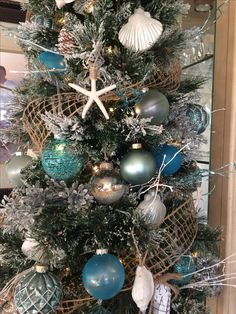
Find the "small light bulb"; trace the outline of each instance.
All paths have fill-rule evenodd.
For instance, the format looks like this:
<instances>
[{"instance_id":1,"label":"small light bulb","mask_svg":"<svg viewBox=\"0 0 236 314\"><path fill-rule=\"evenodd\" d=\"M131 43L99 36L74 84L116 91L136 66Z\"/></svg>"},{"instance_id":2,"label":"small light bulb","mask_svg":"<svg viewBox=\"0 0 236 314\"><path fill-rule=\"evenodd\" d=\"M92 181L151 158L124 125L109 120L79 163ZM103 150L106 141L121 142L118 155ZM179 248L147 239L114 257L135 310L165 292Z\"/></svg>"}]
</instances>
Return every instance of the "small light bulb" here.
<instances>
[{"instance_id":1,"label":"small light bulb","mask_svg":"<svg viewBox=\"0 0 236 314\"><path fill-rule=\"evenodd\" d=\"M198 256L198 252L193 252L192 255L193 258L197 258Z\"/></svg>"},{"instance_id":2,"label":"small light bulb","mask_svg":"<svg viewBox=\"0 0 236 314\"><path fill-rule=\"evenodd\" d=\"M110 107L109 110L110 112L114 112L114 108Z\"/></svg>"},{"instance_id":3,"label":"small light bulb","mask_svg":"<svg viewBox=\"0 0 236 314\"><path fill-rule=\"evenodd\" d=\"M109 46L107 50L108 53L111 54L113 53L113 50L112 46Z\"/></svg>"},{"instance_id":4,"label":"small light bulb","mask_svg":"<svg viewBox=\"0 0 236 314\"><path fill-rule=\"evenodd\" d=\"M93 170L95 173L99 171L99 167L98 166L95 166L94 165Z\"/></svg>"}]
</instances>

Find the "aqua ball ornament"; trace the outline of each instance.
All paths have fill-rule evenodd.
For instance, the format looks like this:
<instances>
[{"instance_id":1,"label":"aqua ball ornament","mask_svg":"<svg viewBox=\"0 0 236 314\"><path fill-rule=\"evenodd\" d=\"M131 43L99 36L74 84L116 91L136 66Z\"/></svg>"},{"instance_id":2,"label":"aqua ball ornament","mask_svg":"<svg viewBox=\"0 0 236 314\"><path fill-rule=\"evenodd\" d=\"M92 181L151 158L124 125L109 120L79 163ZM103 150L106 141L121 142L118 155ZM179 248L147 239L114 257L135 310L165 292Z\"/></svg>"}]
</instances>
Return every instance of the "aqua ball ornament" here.
<instances>
[{"instance_id":1,"label":"aqua ball ornament","mask_svg":"<svg viewBox=\"0 0 236 314\"><path fill-rule=\"evenodd\" d=\"M169 103L165 95L155 89L151 89L144 94L140 101L136 104L135 105L134 109L136 114L140 116L142 118L151 118L152 116L151 124L158 125L159 125L168 117L169 113Z\"/></svg>"},{"instance_id":2,"label":"aqua ball ornament","mask_svg":"<svg viewBox=\"0 0 236 314\"><path fill-rule=\"evenodd\" d=\"M41 163L42 167L48 176L56 180L62 181L67 181L74 178L82 169L84 164L84 157L76 151L76 149L69 140L62 138L56 138L49 143L45 148L42 153L41 158Z\"/></svg>"},{"instance_id":3,"label":"aqua ball ornament","mask_svg":"<svg viewBox=\"0 0 236 314\"><path fill-rule=\"evenodd\" d=\"M177 273L184 275L182 276L184 277L180 280L173 280L173 283L177 285L182 286L188 284L192 278L191 272L192 273L196 271L196 266L193 259L191 255L185 255L180 258L180 259L174 266L174 272Z\"/></svg>"},{"instance_id":4,"label":"aqua ball ornament","mask_svg":"<svg viewBox=\"0 0 236 314\"><path fill-rule=\"evenodd\" d=\"M155 175L156 171L156 166L155 159L151 153L143 149L141 144L133 144L131 150L125 155L121 161L120 166L121 175L124 179L124 180L133 185L140 185L148 182Z\"/></svg>"},{"instance_id":5,"label":"aqua ball ornament","mask_svg":"<svg viewBox=\"0 0 236 314\"><path fill-rule=\"evenodd\" d=\"M55 73L57 73L64 74L66 67L66 65L64 57L62 55L55 53L46 51L41 53L40 54L38 58L41 63L48 69L51 70L55 69L56 70L62 70L60 71L55 71Z\"/></svg>"},{"instance_id":6,"label":"aqua ball ornament","mask_svg":"<svg viewBox=\"0 0 236 314\"><path fill-rule=\"evenodd\" d=\"M117 257L111 254L107 253L107 250L98 250L96 255L90 258L84 267L82 275L83 284L88 293L96 299L101 300L107 300L112 298L119 293L122 288L124 284L125 278L125 271L123 266Z\"/></svg>"},{"instance_id":7,"label":"aqua ball ornament","mask_svg":"<svg viewBox=\"0 0 236 314\"><path fill-rule=\"evenodd\" d=\"M48 268L47 266L43 266L37 265L34 270L31 271L20 279L15 289L14 301L17 313L22 314L48 314L54 312L55 310L60 304L62 297L62 286L60 282L55 275L47 270Z\"/></svg>"},{"instance_id":8,"label":"aqua ball ornament","mask_svg":"<svg viewBox=\"0 0 236 314\"><path fill-rule=\"evenodd\" d=\"M197 104L188 104L187 107L186 115L190 118L190 122L194 131L198 134L202 134L206 129L210 122L210 116L206 109L202 106Z\"/></svg>"},{"instance_id":9,"label":"aqua ball ornament","mask_svg":"<svg viewBox=\"0 0 236 314\"><path fill-rule=\"evenodd\" d=\"M156 165L158 170L160 169L164 161L165 166L162 171L162 175L167 176L171 175L177 172L180 168L183 162L183 157L181 152L177 152L179 151L175 146L166 144L156 149L153 152L156 161Z\"/></svg>"},{"instance_id":10,"label":"aqua ball ornament","mask_svg":"<svg viewBox=\"0 0 236 314\"><path fill-rule=\"evenodd\" d=\"M24 185L23 181L22 180L22 176L21 172L25 167L29 165L33 158L27 155L22 155L22 154L17 152L15 156L14 156L7 162L6 167L6 171L10 181L14 184L14 185L19 187Z\"/></svg>"}]
</instances>

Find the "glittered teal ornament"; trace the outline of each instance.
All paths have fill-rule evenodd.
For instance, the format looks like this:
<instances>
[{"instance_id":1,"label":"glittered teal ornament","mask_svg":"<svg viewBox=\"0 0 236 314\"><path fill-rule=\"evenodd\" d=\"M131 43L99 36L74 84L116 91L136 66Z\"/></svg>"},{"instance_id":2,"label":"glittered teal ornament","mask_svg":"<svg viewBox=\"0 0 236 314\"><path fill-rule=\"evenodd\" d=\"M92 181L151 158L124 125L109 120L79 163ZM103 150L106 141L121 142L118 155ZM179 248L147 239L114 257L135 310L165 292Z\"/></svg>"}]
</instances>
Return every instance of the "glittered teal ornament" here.
<instances>
[{"instance_id":1,"label":"glittered teal ornament","mask_svg":"<svg viewBox=\"0 0 236 314\"><path fill-rule=\"evenodd\" d=\"M24 185L22 178L21 170L22 170L32 161L32 157L26 155L22 155L22 154L17 152L16 155L11 158L6 165L6 171L8 175L9 179L14 185L19 187Z\"/></svg>"},{"instance_id":2,"label":"glittered teal ornament","mask_svg":"<svg viewBox=\"0 0 236 314\"><path fill-rule=\"evenodd\" d=\"M114 255L110 254L105 250L98 250L96 255L89 259L85 266L83 270L82 278L84 286L88 293L98 300L107 300L112 298L119 293L122 288L124 284L125 278L125 271L123 266L119 260Z\"/></svg>"},{"instance_id":3,"label":"glittered teal ornament","mask_svg":"<svg viewBox=\"0 0 236 314\"><path fill-rule=\"evenodd\" d=\"M204 132L209 124L210 120L210 116L209 114L203 106L196 104L188 104L188 108L186 112L186 114L190 119L192 127L193 125L193 130L198 134L200 134Z\"/></svg>"},{"instance_id":4,"label":"glittered teal ornament","mask_svg":"<svg viewBox=\"0 0 236 314\"><path fill-rule=\"evenodd\" d=\"M69 140L62 138L58 138L51 141L46 147L43 151L41 157L41 163L44 170L50 177L56 180L62 180L66 181L72 179L81 171L84 164L84 158L77 152L75 148Z\"/></svg>"},{"instance_id":5,"label":"glittered teal ornament","mask_svg":"<svg viewBox=\"0 0 236 314\"><path fill-rule=\"evenodd\" d=\"M120 167L121 175L127 182L133 185L140 185L148 182L155 175L156 171L156 164L153 155L149 152L143 149L141 144L133 144L132 149L128 153L121 161Z\"/></svg>"},{"instance_id":6,"label":"glittered teal ornament","mask_svg":"<svg viewBox=\"0 0 236 314\"><path fill-rule=\"evenodd\" d=\"M165 95L155 89L154 89L147 91L141 99L135 106L134 108L136 113L137 114L142 118L151 118L152 116L151 124L158 125L159 125L168 117L169 113L169 103Z\"/></svg>"},{"instance_id":7,"label":"glittered teal ornament","mask_svg":"<svg viewBox=\"0 0 236 314\"><path fill-rule=\"evenodd\" d=\"M62 297L62 286L60 282L55 275L48 271L46 266L36 266L34 270L25 275L19 282L16 287L14 296L15 306L19 314L48 314L54 312L55 310L60 304Z\"/></svg>"},{"instance_id":8,"label":"glittered teal ornament","mask_svg":"<svg viewBox=\"0 0 236 314\"><path fill-rule=\"evenodd\" d=\"M185 255L180 258L180 259L174 266L174 272L177 273L181 274L183 275L183 279L179 280L174 280L173 283L180 286L187 285L190 281L192 277L191 273L195 272L196 270L196 266L194 262L193 257L190 255Z\"/></svg>"}]
</instances>

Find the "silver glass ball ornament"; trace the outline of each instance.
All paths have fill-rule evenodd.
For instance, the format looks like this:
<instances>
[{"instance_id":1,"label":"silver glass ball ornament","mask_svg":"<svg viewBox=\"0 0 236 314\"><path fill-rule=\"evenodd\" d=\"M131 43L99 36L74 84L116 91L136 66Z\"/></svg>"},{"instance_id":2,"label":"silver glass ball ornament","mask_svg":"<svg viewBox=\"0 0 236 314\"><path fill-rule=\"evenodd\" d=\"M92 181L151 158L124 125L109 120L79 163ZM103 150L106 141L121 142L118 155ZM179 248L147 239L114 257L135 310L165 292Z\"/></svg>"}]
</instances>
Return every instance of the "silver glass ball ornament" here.
<instances>
[{"instance_id":1,"label":"silver glass ball ornament","mask_svg":"<svg viewBox=\"0 0 236 314\"><path fill-rule=\"evenodd\" d=\"M62 295L62 286L60 282L54 274L48 271L48 267L44 265L37 265L34 270L31 271L27 274L21 278L15 289L15 293L14 298L16 308L19 314L48 314L54 312L59 305L61 301Z\"/></svg>"},{"instance_id":2,"label":"silver glass ball ornament","mask_svg":"<svg viewBox=\"0 0 236 314\"><path fill-rule=\"evenodd\" d=\"M24 184L22 180L21 170L25 168L32 160L32 157L25 155L23 155L19 152L17 152L16 155L11 158L6 165L6 170L10 181L16 186L23 186Z\"/></svg>"},{"instance_id":3,"label":"silver glass ball ornament","mask_svg":"<svg viewBox=\"0 0 236 314\"><path fill-rule=\"evenodd\" d=\"M143 149L142 148L142 144L138 143L139 144L133 144L131 149L128 153L121 161L120 167L121 171L121 175L124 179L124 180L133 185L140 185L148 182L155 175L156 169L156 164L155 159L151 153Z\"/></svg>"},{"instance_id":4,"label":"silver glass ball ornament","mask_svg":"<svg viewBox=\"0 0 236 314\"><path fill-rule=\"evenodd\" d=\"M144 94L140 101L136 104L135 105L134 110L135 108L135 113L141 117L142 118L152 118L151 123L151 124L155 125L159 125L168 117L169 113L169 103L165 95L155 89L151 89Z\"/></svg>"},{"instance_id":5,"label":"silver glass ball ornament","mask_svg":"<svg viewBox=\"0 0 236 314\"><path fill-rule=\"evenodd\" d=\"M121 177L119 175L114 169L112 163L104 162L100 165L98 173L93 176L91 180L91 192L94 197L99 203L107 205L113 204L122 198L126 190L126 187L122 181Z\"/></svg>"}]
</instances>

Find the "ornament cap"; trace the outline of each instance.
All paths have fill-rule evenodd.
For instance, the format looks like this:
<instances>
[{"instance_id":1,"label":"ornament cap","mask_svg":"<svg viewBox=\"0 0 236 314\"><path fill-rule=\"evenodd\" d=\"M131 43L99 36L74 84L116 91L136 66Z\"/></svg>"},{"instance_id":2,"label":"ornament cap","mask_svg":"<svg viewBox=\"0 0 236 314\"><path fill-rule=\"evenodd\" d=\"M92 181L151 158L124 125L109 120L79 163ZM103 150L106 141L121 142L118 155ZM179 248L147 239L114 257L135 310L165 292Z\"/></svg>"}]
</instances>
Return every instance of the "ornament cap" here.
<instances>
[{"instance_id":1,"label":"ornament cap","mask_svg":"<svg viewBox=\"0 0 236 314\"><path fill-rule=\"evenodd\" d=\"M48 265L44 265L38 264L37 266L36 264L34 268L37 273L46 273L48 271L49 267Z\"/></svg>"},{"instance_id":2,"label":"ornament cap","mask_svg":"<svg viewBox=\"0 0 236 314\"><path fill-rule=\"evenodd\" d=\"M108 249L97 249L96 251L96 255L101 255L108 254Z\"/></svg>"},{"instance_id":3,"label":"ornament cap","mask_svg":"<svg viewBox=\"0 0 236 314\"><path fill-rule=\"evenodd\" d=\"M108 162L103 162L101 163L99 168L101 169L99 170L113 170L114 168L113 164Z\"/></svg>"},{"instance_id":4,"label":"ornament cap","mask_svg":"<svg viewBox=\"0 0 236 314\"><path fill-rule=\"evenodd\" d=\"M136 143L132 144L132 149L142 149L142 144L140 143Z\"/></svg>"},{"instance_id":5,"label":"ornament cap","mask_svg":"<svg viewBox=\"0 0 236 314\"><path fill-rule=\"evenodd\" d=\"M22 156L24 154L21 152L17 152L16 151L15 156Z\"/></svg>"}]
</instances>

